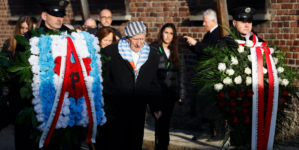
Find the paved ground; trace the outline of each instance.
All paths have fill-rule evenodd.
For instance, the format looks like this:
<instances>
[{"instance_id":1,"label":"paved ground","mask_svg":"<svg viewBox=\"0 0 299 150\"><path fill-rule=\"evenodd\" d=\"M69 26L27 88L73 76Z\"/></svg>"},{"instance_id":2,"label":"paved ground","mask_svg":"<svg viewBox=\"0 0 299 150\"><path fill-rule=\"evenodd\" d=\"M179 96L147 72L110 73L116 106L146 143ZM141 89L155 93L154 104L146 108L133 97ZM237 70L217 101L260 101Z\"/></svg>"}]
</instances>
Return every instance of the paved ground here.
<instances>
[{"instance_id":1,"label":"paved ground","mask_svg":"<svg viewBox=\"0 0 299 150\"><path fill-rule=\"evenodd\" d=\"M192 135L197 133L189 131L174 129L170 129L170 139L169 150L214 150L221 149L221 142L206 142L206 139L203 139L195 141L194 141L190 139L194 136ZM155 140L154 133L154 127L149 126L145 126L143 148L147 148L151 150L154 150L154 138Z\"/></svg>"},{"instance_id":2,"label":"paved ground","mask_svg":"<svg viewBox=\"0 0 299 150\"><path fill-rule=\"evenodd\" d=\"M196 141L192 141L191 139L194 132L182 130L175 129L171 129L170 132L170 141L169 150L216 150L221 149L220 146L221 142L206 142L205 139L198 140ZM3 129L0 133L0 150L14 150L14 135L13 137L14 130L14 126L10 124L7 128ZM145 127L144 134L144 139L143 150L154 150L154 128L146 125ZM299 148L282 146L281 147L282 150L299 150ZM88 150L86 143L82 143L82 150Z\"/></svg>"}]
</instances>

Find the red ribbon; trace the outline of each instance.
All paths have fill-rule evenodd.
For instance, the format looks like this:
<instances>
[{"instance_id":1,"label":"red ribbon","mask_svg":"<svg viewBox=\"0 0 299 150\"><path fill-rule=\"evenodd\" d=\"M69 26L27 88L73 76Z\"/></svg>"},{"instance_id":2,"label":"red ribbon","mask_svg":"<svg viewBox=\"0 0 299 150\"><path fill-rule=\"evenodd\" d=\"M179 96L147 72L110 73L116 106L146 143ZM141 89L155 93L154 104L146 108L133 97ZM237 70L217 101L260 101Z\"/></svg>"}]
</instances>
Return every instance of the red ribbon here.
<instances>
[{"instance_id":1,"label":"red ribbon","mask_svg":"<svg viewBox=\"0 0 299 150\"><path fill-rule=\"evenodd\" d=\"M257 60L258 68L258 128L257 145L257 149L260 150L263 148L263 125L264 118L263 120L264 98L264 87L263 70L263 58L262 54L261 49L260 47L256 47Z\"/></svg>"},{"instance_id":2,"label":"red ribbon","mask_svg":"<svg viewBox=\"0 0 299 150\"><path fill-rule=\"evenodd\" d=\"M269 48L268 47L264 47L264 50L266 58L268 72L269 82L268 102L267 107L266 118L265 122L264 137L264 146L263 146L265 150L267 149L269 137L270 128L272 115L273 104L274 90L274 80L273 71L271 63L270 56L269 56L271 53Z\"/></svg>"},{"instance_id":3,"label":"red ribbon","mask_svg":"<svg viewBox=\"0 0 299 150\"><path fill-rule=\"evenodd\" d=\"M67 43L67 52L65 70L65 77L70 76L71 71L70 69L71 63L70 58L71 60L71 53L72 51L76 62L76 66L77 65L79 72L80 82L83 89L83 92L85 99L86 102L89 119L89 126L87 136L87 140L90 144L92 142L91 139L93 125L93 121L91 112L91 108L90 104L87 90L86 85L84 81L84 77L82 72L82 68L80 64L76 50L70 37L67 37L68 42ZM63 82L61 93L58 104L53 121L52 123L48 134L43 145L44 147L48 145L49 143L56 126L59 117L63 102L65 93L68 85L67 82Z\"/></svg>"}]
</instances>

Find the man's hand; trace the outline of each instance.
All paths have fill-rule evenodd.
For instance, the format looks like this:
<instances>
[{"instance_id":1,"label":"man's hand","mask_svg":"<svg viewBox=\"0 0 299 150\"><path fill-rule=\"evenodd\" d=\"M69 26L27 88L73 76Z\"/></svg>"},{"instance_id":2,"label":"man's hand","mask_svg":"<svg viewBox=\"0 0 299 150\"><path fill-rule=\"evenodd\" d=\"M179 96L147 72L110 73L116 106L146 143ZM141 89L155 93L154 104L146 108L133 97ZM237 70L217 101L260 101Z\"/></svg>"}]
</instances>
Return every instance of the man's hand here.
<instances>
[{"instance_id":1,"label":"man's hand","mask_svg":"<svg viewBox=\"0 0 299 150\"><path fill-rule=\"evenodd\" d=\"M157 120L161 117L162 113L160 110L157 114L156 112L154 113L156 120L157 118Z\"/></svg>"},{"instance_id":2,"label":"man's hand","mask_svg":"<svg viewBox=\"0 0 299 150\"><path fill-rule=\"evenodd\" d=\"M186 43L187 42L189 45L196 46L194 45L198 42L196 40L189 36L186 36L182 37L187 39Z\"/></svg>"}]
</instances>

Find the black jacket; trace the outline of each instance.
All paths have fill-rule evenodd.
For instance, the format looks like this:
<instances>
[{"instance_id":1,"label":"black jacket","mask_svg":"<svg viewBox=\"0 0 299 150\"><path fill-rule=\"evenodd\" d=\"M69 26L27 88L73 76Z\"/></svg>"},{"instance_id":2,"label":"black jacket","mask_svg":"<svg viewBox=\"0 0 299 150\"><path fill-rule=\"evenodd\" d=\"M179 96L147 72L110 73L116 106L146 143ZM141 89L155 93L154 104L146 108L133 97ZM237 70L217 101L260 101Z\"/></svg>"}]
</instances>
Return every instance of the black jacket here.
<instances>
[{"instance_id":1,"label":"black jacket","mask_svg":"<svg viewBox=\"0 0 299 150\"><path fill-rule=\"evenodd\" d=\"M164 96L173 97L175 101L176 100L182 99L183 101L186 97L185 78L185 71L186 73L185 65L184 56L183 58L181 54L180 57L180 64L179 66L175 66L166 56L165 52L162 46L160 46L161 49L163 53L160 52L159 46L157 42L154 42L150 44L150 46L151 50L156 52L159 56L159 65L157 75L158 83L160 84L161 88L161 94ZM167 68L168 62L170 62L168 67Z\"/></svg>"},{"instance_id":2,"label":"black jacket","mask_svg":"<svg viewBox=\"0 0 299 150\"><path fill-rule=\"evenodd\" d=\"M219 35L219 27L215 28L212 32L211 34L209 30L206 34L205 34L203 39L202 42L197 42L195 46L191 46L189 47L191 51L198 55L197 60L200 60L201 56L200 58L201 55L205 55L203 51L203 49L205 49L207 47L216 45L216 44L220 38Z\"/></svg>"},{"instance_id":3,"label":"black jacket","mask_svg":"<svg viewBox=\"0 0 299 150\"><path fill-rule=\"evenodd\" d=\"M156 73L158 69L159 56L151 49L147 60L141 67L136 83L133 69L128 61L124 60L118 51L118 43L107 46L102 52L104 54L112 59L103 64L103 68L107 71L107 75L103 73L103 90L110 92L117 102L115 105L116 111L114 116L116 121L107 121L107 123L101 127L100 131L102 139L99 142L102 149L113 150L126 149L125 145L129 146L131 150L141 150L142 147L145 117L146 106L150 102L154 103L155 107L155 111L160 111L162 106L161 100L160 87L157 81ZM123 138L131 138L129 143L124 143ZM124 134L129 131L130 135ZM110 113L105 115L111 115Z\"/></svg>"}]
</instances>

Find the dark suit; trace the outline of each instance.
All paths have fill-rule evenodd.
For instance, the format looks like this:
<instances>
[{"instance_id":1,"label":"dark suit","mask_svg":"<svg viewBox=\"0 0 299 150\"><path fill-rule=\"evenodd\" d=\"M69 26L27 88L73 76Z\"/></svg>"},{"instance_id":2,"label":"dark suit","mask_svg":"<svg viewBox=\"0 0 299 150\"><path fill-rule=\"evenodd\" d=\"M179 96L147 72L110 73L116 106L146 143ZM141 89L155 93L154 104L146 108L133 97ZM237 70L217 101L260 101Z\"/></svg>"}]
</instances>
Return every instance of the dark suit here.
<instances>
[{"instance_id":1,"label":"dark suit","mask_svg":"<svg viewBox=\"0 0 299 150\"><path fill-rule=\"evenodd\" d=\"M108 46L103 50L103 54L111 58L111 60L103 64L103 68L107 71L107 74L103 74L103 89L111 93L115 100L114 106L116 111L113 115L115 121L107 120L107 123L100 127L100 140L97 141L97 149L106 150L121 150L125 149L136 150L141 150L142 146L144 129L146 105L150 102L154 103L155 111L161 111L160 87L158 83L156 74L158 69L159 61L159 55L151 49L147 61L142 65L136 83L135 80L135 76L132 68L128 61L124 60L118 51L118 44L113 44ZM106 115L112 115L107 113Z\"/></svg>"},{"instance_id":2,"label":"dark suit","mask_svg":"<svg viewBox=\"0 0 299 150\"><path fill-rule=\"evenodd\" d=\"M203 39L202 42L197 42L195 46L189 46L189 49L196 54L197 54L197 61L201 61L203 59L202 57L206 55L203 50L208 47L216 45L220 38L219 33L219 27L217 27L211 32L209 31L205 34ZM196 90L195 91L194 96L193 100L194 99L191 109L191 115L196 115L196 100L198 99L200 107L201 107L204 105L204 101L205 100L201 99L209 94L209 91L206 91L198 95L198 91ZM205 113L201 114L201 115L203 119L208 117L208 114ZM203 130L201 126L200 128L200 132L204 131ZM200 124L202 124L200 118ZM199 108L202 109L204 108ZM198 96L200 97L197 97Z\"/></svg>"},{"instance_id":3,"label":"dark suit","mask_svg":"<svg viewBox=\"0 0 299 150\"><path fill-rule=\"evenodd\" d=\"M195 53L196 53L198 57L197 56L197 61L201 60L200 59L200 56L203 55L204 55L203 49L207 48L206 47L215 45L220 38L219 35L219 27L216 27L212 32L211 34L209 30L206 34L205 34L203 39L202 42L197 42L195 46L190 46L190 50Z\"/></svg>"}]
</instances>

